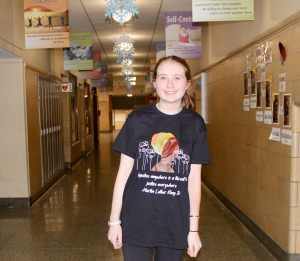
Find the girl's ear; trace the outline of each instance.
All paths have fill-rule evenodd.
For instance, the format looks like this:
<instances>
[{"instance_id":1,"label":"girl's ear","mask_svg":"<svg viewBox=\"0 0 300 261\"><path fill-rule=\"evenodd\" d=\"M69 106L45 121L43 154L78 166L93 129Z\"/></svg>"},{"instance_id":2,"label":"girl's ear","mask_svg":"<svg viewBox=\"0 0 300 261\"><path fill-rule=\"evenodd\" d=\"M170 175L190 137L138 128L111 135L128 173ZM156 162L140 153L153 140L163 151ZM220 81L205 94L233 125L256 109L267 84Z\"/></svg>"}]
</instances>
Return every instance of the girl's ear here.
<instances>
[{"instance_id":1,"label":"girl's ear","mask_svg":"<svg viewBox=\"0 0 300 261\"><path fill-rule=\"evenodd\" d=\"M156 90L156 83L154 79L153 81L153 85Z\"/></svg>"},{"instance_id":2,"label":"girl's ear","mask_svg":"<svg viewBox=\"0 0 300 261\"><path fill-rule=\"evenodd\" d=\"M186 86L186 90L188 90L191 85L191 80L188 80Z\"/></svg>"}]
</instances>

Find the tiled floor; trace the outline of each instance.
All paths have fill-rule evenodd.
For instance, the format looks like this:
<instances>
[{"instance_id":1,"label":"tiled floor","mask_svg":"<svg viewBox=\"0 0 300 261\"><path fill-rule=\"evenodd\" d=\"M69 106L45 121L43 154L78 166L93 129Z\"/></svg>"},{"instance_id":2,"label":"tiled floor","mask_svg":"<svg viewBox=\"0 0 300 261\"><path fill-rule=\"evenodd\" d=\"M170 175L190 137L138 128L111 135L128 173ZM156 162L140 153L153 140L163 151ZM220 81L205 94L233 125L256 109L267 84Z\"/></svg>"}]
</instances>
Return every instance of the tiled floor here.
<instances>
[{"instance_id":1,"label":"tiled floor","mask_svg":"<svg viewBox=\"0 0 300 261\"><path fill-rule=\"evenodd\" d=\"M72 173L65 176L28 210L0 209L0 260L6 261L59 260L85 260L116 261L122 260L122 251L113 249L107 238L107 223L109 216L113 186L119 163L119 156L110 150L113 138L112 134L103 134L100 141L101 145L89 154L73 168ZM229 260L234 261L252 261L256 260L267 261L275 260L272 256L256 239L204 186L201 207L200 234L203 244L203 248L196 259L189 258L186 254L184 260L219 261Z\"/></svg>"}]
</instances>

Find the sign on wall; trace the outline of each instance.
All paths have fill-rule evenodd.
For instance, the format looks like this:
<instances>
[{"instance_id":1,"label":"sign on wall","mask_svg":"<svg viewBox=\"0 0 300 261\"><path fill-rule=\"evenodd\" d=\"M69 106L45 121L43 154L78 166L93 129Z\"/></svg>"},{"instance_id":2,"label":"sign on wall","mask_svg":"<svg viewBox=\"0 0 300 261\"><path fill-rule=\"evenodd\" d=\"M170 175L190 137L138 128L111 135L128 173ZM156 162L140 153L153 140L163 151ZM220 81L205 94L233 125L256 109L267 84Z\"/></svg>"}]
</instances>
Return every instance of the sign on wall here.
<instances>
[{"instance_id":1,"label":"sign on wall","mask_svg":"<svg viewBox=\"0 0 300 261\"><path fill-rule=\"evenodd\" d=\"M166 56L166 44L164 43L157 43L156 46L156 61L160 61L158 60L161 59L161 58Z\"/></svg>"},{"instance_id":2,"label":"sign on wall","mask_svg":"<svg viewBox=\"0 0 300 261\"><path fill-rule=\"evenodd\" d=\"M42 1L24 0L24 13L25 35L25 41L26 49L56 48L69 47L69 19L68 0L52 1Z\"/></svg>"},{"instance_id":3,"label":"sign on wall","mask_svg":"<svg viewBox=\"0 0 300 261\"><path fill-rule=\"evenodd\" d=\"M108 70L107 65L101 65L101 79L95 80L91 80L91 87L108 87Z\"/></svg>"},{"instance_id":4,"label":"sign on wall","mask_svg":"<svg viewBox=\"0 0 300 261\"><path fill-rule=\"evenodd\" d=\"M193 22L197 22L220 21L231 21L250 20L254 20L254 0L225 0L221 1L211 0L192 0L192 4Z\"/></svg>"},{"instance_id":5,"label":"sign on wall","mask_svg":"<svg viewBox=\"0 0 300 261\"><path fill-rule=\"evenodd\" d=\"M187 58L202 58L201 33L201 28L200 23L192 23L192 13L165 13L165 23L166 45L166 56L175 55L184 59Z\"/></svg>"},{"instance_id":6,"label":"sign on wall","mask_svg":"<svg viewBox=\"0 0 300 261\"><path fill-rule=\"evenodd\" d=\"M91 71L79 71L79 79L101 79L101 50L93 50L93 70Z\"/></svg>"},{"instance_id":7,"label":"sign on wall","mask_svg":"<svg viewBox=\"0 0 300 261\"><path fill-rule=\"evenodd\" d=\"M64 70L93 70L93 60L92 37L92 33L90 32L83 32L81 33L70 33L70 47L68 48L64 48Z\"/></svg>"}]
</instances>

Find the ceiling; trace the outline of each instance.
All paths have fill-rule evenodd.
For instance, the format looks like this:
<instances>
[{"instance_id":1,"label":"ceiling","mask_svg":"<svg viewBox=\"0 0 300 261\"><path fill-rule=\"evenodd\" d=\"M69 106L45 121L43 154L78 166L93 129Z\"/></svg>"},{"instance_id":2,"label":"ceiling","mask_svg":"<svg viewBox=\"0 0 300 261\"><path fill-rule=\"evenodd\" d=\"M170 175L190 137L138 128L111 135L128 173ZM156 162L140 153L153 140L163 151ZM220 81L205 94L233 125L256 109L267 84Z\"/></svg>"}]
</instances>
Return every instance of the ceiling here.
<instances>
[{"instance_id":1,"label":"ceiling","mask_svg":"<svg viewBox=\"0 0 300 261\"><path fill-rule=\"evenodd\" d=\"M135 41L134 68L134 76L142 75L146 75L146 68L149 67L149 59L156 56L156 43L165 42L165 13L176 12L192 12L192 0L136 0L136 5L140 13L122 26L111 19L105 17L105 10L107 7L107 2L104 0L69 0L69 8L70 32L93 32L93 48L102 50L101 59L101 64L108 64L108 71L116 76L121 76L121 65L116 63L117 56L113 51L113 37L119 35L124 30L129 36L133 37Z\"/></svg>"}]
</instances>

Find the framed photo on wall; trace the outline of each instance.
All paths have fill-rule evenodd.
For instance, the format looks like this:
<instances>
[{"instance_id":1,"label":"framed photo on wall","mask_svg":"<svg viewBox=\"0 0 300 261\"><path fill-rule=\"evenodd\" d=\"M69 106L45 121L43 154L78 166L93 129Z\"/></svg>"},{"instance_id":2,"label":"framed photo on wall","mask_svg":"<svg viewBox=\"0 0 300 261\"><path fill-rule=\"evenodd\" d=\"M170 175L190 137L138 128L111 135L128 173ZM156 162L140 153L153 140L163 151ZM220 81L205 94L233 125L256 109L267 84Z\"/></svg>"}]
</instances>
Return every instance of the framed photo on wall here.
<instances>
[{"instance_id":1,"label":"framed photo on wall","mask_svg":"<svg viewBox=\"0 0 300 261\"><path fill-rule=\"evenodd\" d=\"M279 124L279 110L280 98L279 93L275 93L274 95L273 106L273 124Z\"/></svg>"},{"instance_id":2,"label":"framed photo on wall","mask_svg":"<svg viewBox=\"0 0 300 261\"><path fill-rule=\"evenodd\" d=\"M266 81L265 88L265 94L266 108L271 108L271 85L269 81Z\"/></svg>"},{"instance_id":3,"label":"framed photo on wall","mask_svg":"<svg viewBox=\"0 0 300 261\"><path fill-rule=\"evenodd\" d=\"M284 126L287 127L291 127L291 94L284 94L283 97L283 110L284 122Z\"/></svg>"},{"instance_id":4,"label":"framed photo on wall","mask_svg":"<svg viewBox=\"0 0 300 261\"><path fill-rule=\"evenodd\" d=\"M255 107L259 108L262 108L262 89L261 84L262 84L260 80L258 83L257 81L257 92L256 90L257 96L257 106Z\"/></svg>"},{"instance_id":5,"label":"framed photo on wall","mask_svg":"<svg viewBox=\"0 0 300 261\"><path fill-rule=\"evenodd\" d=\"M249 96L248 81L248 72L246 72L248 71L244 72L244 96Z\"/></svg>"}]
</instances>

